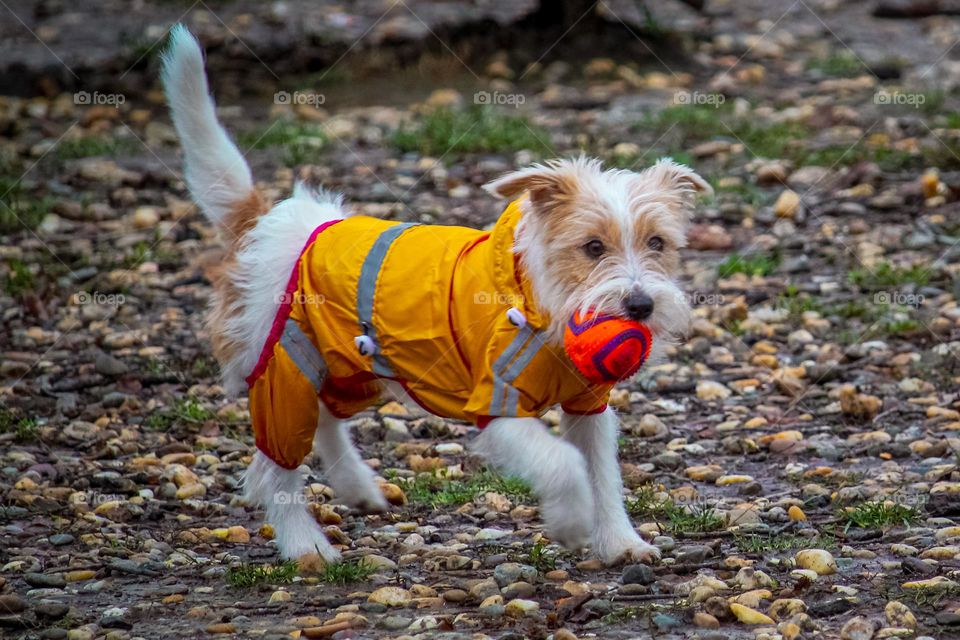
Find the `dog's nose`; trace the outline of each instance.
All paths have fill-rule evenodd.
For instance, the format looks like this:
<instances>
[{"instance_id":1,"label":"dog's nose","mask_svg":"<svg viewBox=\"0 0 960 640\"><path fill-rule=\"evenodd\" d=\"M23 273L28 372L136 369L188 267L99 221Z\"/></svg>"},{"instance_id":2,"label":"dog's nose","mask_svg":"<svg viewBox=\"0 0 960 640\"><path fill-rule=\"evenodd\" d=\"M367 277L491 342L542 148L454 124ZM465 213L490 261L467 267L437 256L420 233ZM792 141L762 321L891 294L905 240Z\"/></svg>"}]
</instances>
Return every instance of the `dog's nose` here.
<instances>
[{"instance_id":1,"label":"dog's nose","mask_svg":"<svg viewBox=\"0 0 960 640\"><path fill-rule=\"evenodd\" d=\"M632 291L626 298L623 303L624 309L628 317L636 321L641 321L647 319L652 313L654 309L654 301L650 296L641 291Z\"/></svg>"}]
</instances>

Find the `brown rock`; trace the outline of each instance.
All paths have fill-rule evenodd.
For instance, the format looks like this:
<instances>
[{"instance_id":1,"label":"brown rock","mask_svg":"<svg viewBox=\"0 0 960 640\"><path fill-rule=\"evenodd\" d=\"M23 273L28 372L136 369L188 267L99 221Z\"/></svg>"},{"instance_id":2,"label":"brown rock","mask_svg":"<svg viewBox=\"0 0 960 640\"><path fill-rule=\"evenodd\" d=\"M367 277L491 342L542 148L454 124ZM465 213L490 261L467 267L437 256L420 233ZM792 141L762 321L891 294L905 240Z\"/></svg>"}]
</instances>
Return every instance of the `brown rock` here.
<instances>
[{"instance_id":1,"label":"brown rock","mask_svg":"<svg viewBox=\"0 0 960 640\"><path fill-rule=\"evenodd\" d=\"M725 250L733 247L733 238L722 226L714 224L697 224L692 225L688 233L688 244L690 248L697 250Z\"/></svg>"}]
</instances>

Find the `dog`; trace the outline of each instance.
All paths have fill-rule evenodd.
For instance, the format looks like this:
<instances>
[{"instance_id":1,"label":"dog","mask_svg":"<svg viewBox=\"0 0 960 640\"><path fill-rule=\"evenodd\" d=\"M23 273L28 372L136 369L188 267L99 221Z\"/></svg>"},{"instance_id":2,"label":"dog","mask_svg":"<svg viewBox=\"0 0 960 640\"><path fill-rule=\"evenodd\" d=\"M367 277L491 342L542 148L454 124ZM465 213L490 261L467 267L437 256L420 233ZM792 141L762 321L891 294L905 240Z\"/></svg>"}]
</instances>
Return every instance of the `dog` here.
<instances>
[{"instance_id":1,"label":"dog","mask_svg":"<svg viewBox=\"0 0 960 640\"><path fill-rule=\"evenodd\" d=\"M489 193L512 201L490 232L439 225L408 225L348 214L340 195L298 184L290 198L271 207L255 187L248 164L218 120L207 83L201 46L184 26L174 27L163 60L162 78L173 121L182 144L187 188L201 211L217 229L227 252L216 278L208 325L227 391L236 394L248 387L257 448L244 477L244 498L264 508L282 557L297 558L312 552L331 564L340 557L306 507L301 461L313 450L340 502L366 512L388 508L375 474L353 446L344 419L375 402L384 390L405 394L441 416L474 421L481 429L471 448L494 468L527 481L539 498L547 536L573 550L589 546L603 562L656 561L660 552L636 533L625 510L617 453L618 418L605 403L611 387L597 387L578 377L562 350L563 327L574 312L589 310L642 321L651 329L655 353L686 332L692 314L676 278L695 196L711 187L690 168L664 158L642 171L604 170L597 159L556 160L509 173L484 186ZM562 406L558 437L537 417L554 403Z\"/></svg>"}]
</instances>

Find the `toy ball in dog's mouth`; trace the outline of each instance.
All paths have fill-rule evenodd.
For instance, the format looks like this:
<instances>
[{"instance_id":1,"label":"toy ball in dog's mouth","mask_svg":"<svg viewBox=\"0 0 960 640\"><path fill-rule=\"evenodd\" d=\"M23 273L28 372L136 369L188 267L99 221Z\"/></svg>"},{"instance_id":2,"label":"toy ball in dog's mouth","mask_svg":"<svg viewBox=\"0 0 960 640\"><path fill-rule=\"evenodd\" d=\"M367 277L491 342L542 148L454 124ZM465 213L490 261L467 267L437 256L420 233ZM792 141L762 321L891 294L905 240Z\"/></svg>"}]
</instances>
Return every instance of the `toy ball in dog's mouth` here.
<instances>
[{"instance_id":1,"label":"toy ball in dog's mouth","mask_svg":"<svg viewBox=\"0 0 960 640\"><path fill-rule=\"evenodd\" d=\"M640 368L649 355L652 341L651 332L645 324L605 314L597 314L591 310L584 314L574 313L568 322L564 332L564 345L567 355L584 378L594 384L611 384L630 377Z\"/></svg>"}]
</instances>

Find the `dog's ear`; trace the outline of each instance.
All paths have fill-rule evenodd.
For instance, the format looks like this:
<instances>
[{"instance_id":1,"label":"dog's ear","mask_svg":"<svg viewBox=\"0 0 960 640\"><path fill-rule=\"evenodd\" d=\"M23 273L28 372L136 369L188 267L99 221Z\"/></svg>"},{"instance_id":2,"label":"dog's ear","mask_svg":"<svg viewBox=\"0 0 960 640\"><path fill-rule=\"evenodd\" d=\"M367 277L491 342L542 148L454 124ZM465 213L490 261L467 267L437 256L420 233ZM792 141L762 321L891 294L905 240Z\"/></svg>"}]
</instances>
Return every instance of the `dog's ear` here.
<instances>
[{"instance_id":1,"label":"dog's ear","mask_svg":"<svg viewBox=\"0 0 960 640\"><path fill-rule=\"evenodd\" d=\"M537 164L524 169L508 173L493 181L484 185L484 189L490 193L503 198L515 198L528 191L531 202L540 203L555 199L559 196L569 196L576 193L576 179L569 171L565 170L565 164L558 163L545 165Z\"/></svg>"},{"instance_id":2,"label":"dog's ear","mask_svg":"<svg viewBox=\"0 0 960 640\"><path fill-rule=\"evenodd\" d=\"M668 157L660 159L652 166L644 170L640 175L658 188L670 191L675 191L682 199L687 200L698 194L712 194L713 190L710 184L689 167L678 163Z\"/></svg>"}]
</instances>

